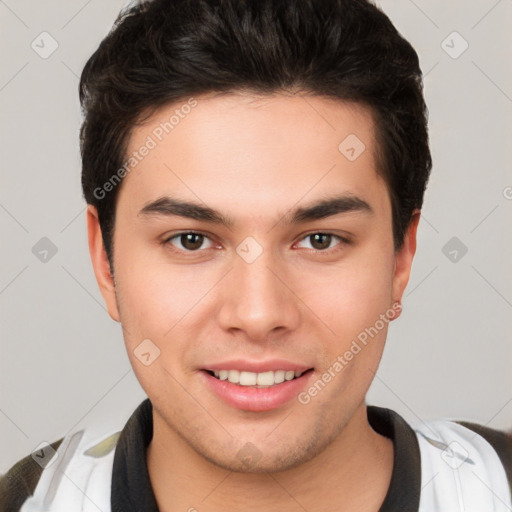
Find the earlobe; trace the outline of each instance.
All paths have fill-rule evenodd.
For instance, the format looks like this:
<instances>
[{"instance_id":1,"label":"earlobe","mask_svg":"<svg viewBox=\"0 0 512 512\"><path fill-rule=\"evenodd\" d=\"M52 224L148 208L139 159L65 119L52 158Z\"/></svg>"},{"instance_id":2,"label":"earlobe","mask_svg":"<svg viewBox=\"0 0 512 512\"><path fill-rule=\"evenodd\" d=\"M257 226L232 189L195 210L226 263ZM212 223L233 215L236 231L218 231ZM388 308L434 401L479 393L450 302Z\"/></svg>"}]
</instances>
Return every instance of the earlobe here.
<instances>
[{"instance_id":1,"label":"earlobe","mask_svg":"<svg viewBox=\"0 0 512 512\"><path fill-rule=\"evenodd\" d=\"M116 300L114 279L110 271L110 266L103 242L101 229L96 208L92 205L88 205L87 210L87 222L88 240L90 256L97 282L107 307L108 312L112 319L119 322L120 318Z\"/></svg>"},{"instance_id":2,"label":"earlobe","mask_svg":"<svg viewBox=\"0 0 512 512\"><path fill-rule=\"evenodd\" d=\"M415 210L413 214L405 235L404 240L402 245L395 255L395 269L393 279L393 301L401 304L403 294L409 280L413 260L416 250L416 241L417 229L420 217L420 210Z\"/></svg>"}]
</instances>

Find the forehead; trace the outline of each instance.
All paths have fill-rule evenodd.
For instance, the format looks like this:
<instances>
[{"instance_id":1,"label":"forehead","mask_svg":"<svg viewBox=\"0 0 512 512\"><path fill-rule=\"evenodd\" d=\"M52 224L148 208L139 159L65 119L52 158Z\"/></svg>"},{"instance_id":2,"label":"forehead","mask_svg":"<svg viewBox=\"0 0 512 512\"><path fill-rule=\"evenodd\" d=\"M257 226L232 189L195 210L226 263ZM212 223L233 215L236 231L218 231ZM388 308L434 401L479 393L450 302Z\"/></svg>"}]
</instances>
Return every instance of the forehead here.
<instances>
[{"instance_id":1,"label":"forehead","mask_svg":"<svg viewBox=\"0 0 512 512\"><path fill-rule=\"evenodd\" d=\"M320 97L274 95L265 96L237 93L235 94L201 96L163 107L144 123L133 130L128 144L127 159L138 153L136 163L124 179L121 196L129 195L132 208L140 207L146 202L167 194L203 201L221 211L232 207L245 214L265 211L278 203L285 206L336 192L353 194L377 202L387 202L387 190L377 171L373 113L363 106Z\"/></svg>"}]
</instances>

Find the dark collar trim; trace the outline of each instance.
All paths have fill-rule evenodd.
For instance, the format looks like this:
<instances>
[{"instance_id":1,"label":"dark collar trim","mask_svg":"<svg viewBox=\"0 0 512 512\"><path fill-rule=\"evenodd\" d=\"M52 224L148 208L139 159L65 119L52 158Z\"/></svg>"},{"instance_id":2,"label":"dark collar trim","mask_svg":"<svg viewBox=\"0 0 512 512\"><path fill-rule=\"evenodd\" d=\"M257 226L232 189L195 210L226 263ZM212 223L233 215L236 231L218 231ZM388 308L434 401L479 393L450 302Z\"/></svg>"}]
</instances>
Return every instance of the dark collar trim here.
<instances>
[{"instance_id":1,"label":"dark collar trim","mask_svg":"<svg viewBox=\"0 0 512 512\"><path fill-rule=\"evenodd\" d=\"M159 512L152 488L146 461L146 450L152 438L153 430L152 405L148 398L139 405L126 424L119 438L114 458L111 491L111 504L112 512ZM376 432L393 440L394 446L394 466L390 486L379 512L395 512L399 510L414 512L418 511L421 488L421 475L420 452L416 434L400 415L388 409L368 405L367 411L369 423Z\"/></svg>"},{"instance_id":2,"label":"dark collar trim","mask_svg":"<svg viewBox=\"0 0 512 512\"><path fill-rule=\"evenodd\" d=\"M138 407L131 416L120 435L114 456L111 490L111 506L112 512L159 512L152 488L146 461L146 450L153 436L153 428L152 405L149 399L145 399Z\"/></svg>"},{"instance_id":3,"label":"dark collar trim","mask_svg":"<svg viewBox=\"0 0 512 512\"><path fill-rule=\"evenodd\" d=\"M367 411L369 423L376 432L392 439L394 446L394 465L389 489L379 512L395 512L399 510L410 512L418 512L421 492L421 459L419 446L415 432L400 415L391 410L373 406L368 406Z\"/></svg>"}]
</instances>

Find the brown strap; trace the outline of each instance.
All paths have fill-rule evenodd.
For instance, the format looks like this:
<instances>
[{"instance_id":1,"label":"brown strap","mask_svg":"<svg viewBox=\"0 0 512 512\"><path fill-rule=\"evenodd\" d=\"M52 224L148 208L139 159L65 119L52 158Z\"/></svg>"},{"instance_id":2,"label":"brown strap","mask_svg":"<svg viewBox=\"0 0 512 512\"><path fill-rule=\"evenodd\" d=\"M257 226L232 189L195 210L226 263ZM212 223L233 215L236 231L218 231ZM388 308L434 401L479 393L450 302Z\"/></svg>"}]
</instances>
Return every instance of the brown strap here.
<instances>
[{"instance_id":1,"label":"brown strap","mask_svg":"<svg viewBox=\"0 0 512 512\"><path fill-rule=\"evenodd\" d=\"M508 480L512 496L512 432L501 431L473 423L460 421L459 424L473 431L484 438L494 449L497 453L504 467Z\"/></svg>"},{"instance_id":2,"label":"brown strap","mask_svg":"<svg viewBox=\"0 0 512 512\"><path fill-rule=\"evenodd\" d=\"M30 455L18 461L5 475L0 476L0 512L18 512L26 500L33 494L38 483L43 470L42 466L39 464ZM62 438L50 445L56 451L64 438Z\"/></svg>"}]
</instances>

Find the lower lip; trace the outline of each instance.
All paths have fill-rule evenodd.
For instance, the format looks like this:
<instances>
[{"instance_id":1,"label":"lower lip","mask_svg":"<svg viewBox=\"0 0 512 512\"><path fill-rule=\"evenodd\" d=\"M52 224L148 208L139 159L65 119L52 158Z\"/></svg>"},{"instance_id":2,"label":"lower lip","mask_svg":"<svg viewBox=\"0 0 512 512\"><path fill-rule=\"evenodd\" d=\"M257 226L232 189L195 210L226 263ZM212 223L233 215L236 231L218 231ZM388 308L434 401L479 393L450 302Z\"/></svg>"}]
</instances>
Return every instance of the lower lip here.
<instances>
[{"instance_id":1,"label":"lower lip","mask_svg":"<svg viewBox=\"0 0 512 512\"><path fill-rule=\"evenodd\" d=\"M296 397L306 385L312 373L311 369L299 377L270 387L259 388L234 384L226 380L221 380L211 375L206 371L199 372L206 378L207 385L222 399L231 406L242 410L254 412L261 412L275 409L285 404Z\"/></svg>"}]
</instances>

